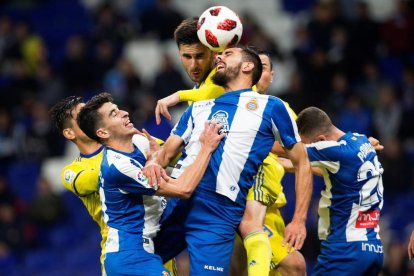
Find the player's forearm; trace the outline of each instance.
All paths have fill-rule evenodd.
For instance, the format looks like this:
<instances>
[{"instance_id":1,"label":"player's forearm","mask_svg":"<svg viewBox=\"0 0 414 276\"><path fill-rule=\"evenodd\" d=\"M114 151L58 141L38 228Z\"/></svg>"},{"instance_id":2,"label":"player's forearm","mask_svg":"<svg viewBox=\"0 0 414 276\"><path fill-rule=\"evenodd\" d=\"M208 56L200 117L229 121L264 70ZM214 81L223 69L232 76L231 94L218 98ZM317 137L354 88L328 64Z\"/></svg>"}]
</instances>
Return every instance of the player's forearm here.
<instances>
[{"instance_id":1,"label":"player's forearm","mask_svg":"<svg viewBox=\"0 0 414 276\"><path fill-rule=\"evenodd\" d=\"M180 99L179 92L176 92L164 98L166 105L169 107L177 105L180 101Z\"/></svg>"},{"instance_id":2,"label":"player's forearm","mask_svg":"<svg viewBox=\"0 0 414 276\"><path fill-rule=\"evenodd\" d=\"M293 216L292 221L296 221L305 222L307 217L307 214L311 198L313 186L312 171L309 162L306 157L306 159L300 161L295 168L295 185L296 199L295 212Z\"/></svg>"},{"instance_id":3,"label":"player's forearm","mask_svg":"<svg viewBox=\"0 0 414 276\"><path fill-rule=\"evenodd\" d=\"M295 144L289 152L289 157L292 163L295 168L295 183L296 199L295 212L292 221L304 222L306 221L307 213L312 193L312 172L306 149L303 143L299 142L300 143Z\"/></svg>"},{"instance_id":4,"label":"player's forearm","mask_svg":"<svg viewBox=\"0 0 414 276\"><path fill-rule=\"evenodd\" d=\"M188 198L190 197L202 178L209 163L212 152L204 147L202 147L194 163L190 166L181 174L179 178L175 179L171 179L167 182L165 182L165 186L163 188L164 192L169 193L164 195L184 198Z\"/></svg>"}]
</instances>

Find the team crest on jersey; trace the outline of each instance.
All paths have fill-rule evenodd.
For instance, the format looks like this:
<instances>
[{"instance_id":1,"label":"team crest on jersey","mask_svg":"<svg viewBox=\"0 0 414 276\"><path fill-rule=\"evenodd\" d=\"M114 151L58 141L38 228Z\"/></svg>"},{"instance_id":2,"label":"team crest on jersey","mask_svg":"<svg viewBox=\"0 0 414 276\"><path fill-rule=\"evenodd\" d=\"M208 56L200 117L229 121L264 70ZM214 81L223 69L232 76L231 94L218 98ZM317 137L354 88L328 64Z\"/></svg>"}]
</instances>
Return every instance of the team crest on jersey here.
<instances>
[{"instance_id":1,"label":"team crest on jersey","mask_svg":"<svg viewBox=\"0 0 414 276\"><path fill-rule=\"evenodd\" d=\"M227 112L222 110L220 110L218 111L212 115L211 120L215 120L219 122L223 127L220 132L220 133L224 133L223 132L227 134L229 131L229 124L228 120L229 116Z\"/></svg>"},{"instance_id":2,"label":"team crest on jersey","mask_svg":"<svg viewBox=\"0 0 414 276\"><path fill-rule=\"evenodd\" d=\"M69 183L72 182L72 181L74 178L76 174L73 170L69 169L65 171L64 174L64 180Z\"/></svg>"},{"instance_id":3,"label":"team crest on jersey","mask_svg":"<svg viewBox=\"0 0 414 276\"><path fill-rule=\"evenodd\" d=\"M171 274L166 271L161 272L163 273L163 276L171 276L169 275Z\"/></svg>"},{"instance_id":4,"label":"team crest on jersey","mask_svg":"<svg viewBox=\"0 0 414 276\"><path fill-rule=\"evenodd\" d=\"M253 98L246 103L246 108L251 111L255 111L258 107L258 104L257 99Z\"/></svg>"}]
</instances>

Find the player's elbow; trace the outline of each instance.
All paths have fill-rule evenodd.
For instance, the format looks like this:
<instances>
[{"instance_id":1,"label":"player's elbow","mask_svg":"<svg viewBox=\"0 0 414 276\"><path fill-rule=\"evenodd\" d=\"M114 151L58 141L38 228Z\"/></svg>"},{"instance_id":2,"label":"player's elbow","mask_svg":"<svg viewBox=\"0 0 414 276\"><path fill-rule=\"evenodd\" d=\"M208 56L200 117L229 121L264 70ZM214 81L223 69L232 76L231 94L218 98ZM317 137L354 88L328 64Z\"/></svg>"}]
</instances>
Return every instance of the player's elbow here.
<instances>
[{"instance_id":1,"label":"player's elbow","mask_svg":"<svg viewBox=\"0 0 414 276\"><path fill-rule=\"evenodd\" d=\"M183 199L188 199L192 196L194 189L192 188L186 188L188 189L183 189L178 196Z\"/></svg>"}]
</instances>

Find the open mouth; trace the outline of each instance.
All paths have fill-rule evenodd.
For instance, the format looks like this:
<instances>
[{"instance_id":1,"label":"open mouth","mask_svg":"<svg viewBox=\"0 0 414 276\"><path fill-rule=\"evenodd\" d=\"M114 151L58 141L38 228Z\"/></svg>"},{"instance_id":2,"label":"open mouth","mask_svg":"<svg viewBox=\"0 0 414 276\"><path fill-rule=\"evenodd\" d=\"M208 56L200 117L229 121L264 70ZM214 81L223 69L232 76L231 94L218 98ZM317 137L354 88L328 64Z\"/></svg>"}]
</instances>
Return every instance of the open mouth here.
<instances>
[{"instance_id":1,"label":"open mouth","mask_svg":"<svg viewBox=\"0 0 414 276\"><path fill-rule=\"evenodd\" d=\"M225 64L221 62L217 63L217 67L216 65L217 71L218 71L226 69L225 68Z\"/></svg>"},{"instance_id":2,"label":"open mouth","mask_svg":"<svg viewBox=\"0 0 414 276\"><path fill-rule=\"evenodd\" d=\"M134 127L133 123L128 119L127 119L124 125L129 128Z\"/></svg>"}]
</instances>

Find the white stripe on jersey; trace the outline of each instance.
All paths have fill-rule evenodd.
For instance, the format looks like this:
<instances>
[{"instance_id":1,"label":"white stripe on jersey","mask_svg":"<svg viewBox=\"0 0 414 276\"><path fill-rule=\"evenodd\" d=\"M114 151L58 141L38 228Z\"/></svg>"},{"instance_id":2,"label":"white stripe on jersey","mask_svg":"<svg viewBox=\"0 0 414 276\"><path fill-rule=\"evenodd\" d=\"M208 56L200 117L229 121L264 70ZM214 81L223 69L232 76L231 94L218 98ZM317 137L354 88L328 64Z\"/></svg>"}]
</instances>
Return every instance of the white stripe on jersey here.
<instances>
[{"instance_id":1,"label":"white stripe on jersey","mask_svg":"<svg viewBox=\"0 0 414 276\"><path fill-rule=\"evenodd\" d=\"M140 177L138 177L142 175L137 173L138 170L142 169L142 165L138 162L128 157L123 154L116 152L112 150L108 149L107 152L107 157L108 165L112 165L121 173L129 177L146 188L152 188L156 189L155 187L151 187L151 185L147 182L149 181L144 181Z\"/></svg>"},{"instance_id":2,"label":"white stripe on jersey","mask_svg":"<svg viewBox=\"0 0 414 276\"><path fill-rule=\"evenodd\" d=\"M339 161L335 162L331 161L312 161L311 164L311 166L316 167L321 167L325 168L331 172L332 173L337 173L340 167L340 163Z\"/></svg>"},{"instance_id":3,"label":"white stripe on jersey","mask_svg":"<svg viewBox=\"0 0 414 276\"><path fill-rule=\"evenodd\" d=\"M355 225L355 221L356 221L360 211L361 212L371 209L370 208L370 206L361 206L357 204L353 203L352 206L352 210L347 224L346 231L346 239L348 242L353 241L366 241L368 240L367 233L367 228L356 228Z\"/></svg>"},{"instance_id":4,"label":"white stripe on jersey","mask_svg":"<svg viewBox=\"0 0 414 276\"><path fill-rule=\"evenodd\" d=\"M327 169L322 167L324 180L326 188L321 192L321 197L319 203L318 216L319 214L318 227L318 235L320 240L325 240L329 234L330 222L330 211L329 207L333 204L331 202L332 194L331 192L332 184L330 180L329 175L326 170Z\"/></svg>"},{"instance_id":5,"label":"white stripe on jersey","mask_svg":"<svg viewBox=\"0 0 414 276\"><path fill-rule=\"evenodd\" d=\"M118 230L114 228L108 226L108 230L107 239L105 246L105 253L118 252L119 250L119 239Z\"/></svg>"},{"instance_id":6,"label":"white stripe on jersey","mask_svg":"<svg viewBox=\"0 0 414 276\"><path fill-rule=\"evenodd\" d=\"M318 150L322 150L327 148L336 146L347 145L347 142L344 140L339 141L341 142L333 141L319 141L315 143L312 143L308 145L305 146L309 147L314 147Z\"/></svg>"},{"instance_id":7,"label":"white stripe on jersey","mask_svg":"<svg viewBox=\"0 0 414 276\"><path fill-rule=\"evenodd\" d=\"M143 237L151 239L155 237L157 232L159 231L160 227L159 221L161 217L160 215L163 211L162 204L163 197L155 196L143 196L143 202L145 210L144 216L144 220ZM154 248L151 249L149 253L154 253Z\"/></svg>"},{"instance_id":8,"label":"white stripe on jersey","mask_svg":"<svg viewBox=\"0 0 414 276\"><path fill-rule=\"evenodd\" d=\"M245 109L246 104L251 101L251 97L240 97L237 110L235 114L227 137L228 141L239 141L238 136L240 136L240 129L250 129L252 134L248 139L244 139L242 147L235 143L225 143L223 148L224 152L218 173L217 178L216 192L225 196L235 201L240 190L239 186L234 184L239 182L239 178L244 167L256 137L256 134L260 127L262 120L246 120L252 111ZM257 104L258 108L253 112L261 117L267 104L268 98L262 98L256 98L260 102ZM230 154L232 153L238 153L236 154ZM234 179L235 176L238 179Z\"/></svg>"},{"instance_id":9,"label":"white stripe on jersey","mask_svg":"<svg viewBox=\"0 0 414 276\"><path fill-rule=\"evenodd\" d=\"M199 141L199 137L201 133L204 129L204 124L202 124L202 128L194 129L193 124L193 116L191 116L187 124L187 127L184 133L181 137L186 145L185 150L187 157L177 163L182 166L178 167L180 168L175 167L171 173L171 177L177 178L183 173L184 169L189 167L192 163L193 164L201 148L201 145ZM201 117L200 121L204 122L208 120L210 114L211 108L215 105L213 103L209 105L208 104L209 108L203 108L203 112L196 114ZM200 106L204 107L206 101L201 101L193 103L193 113L198 111Z\"/></svg>"}]
</instances>

